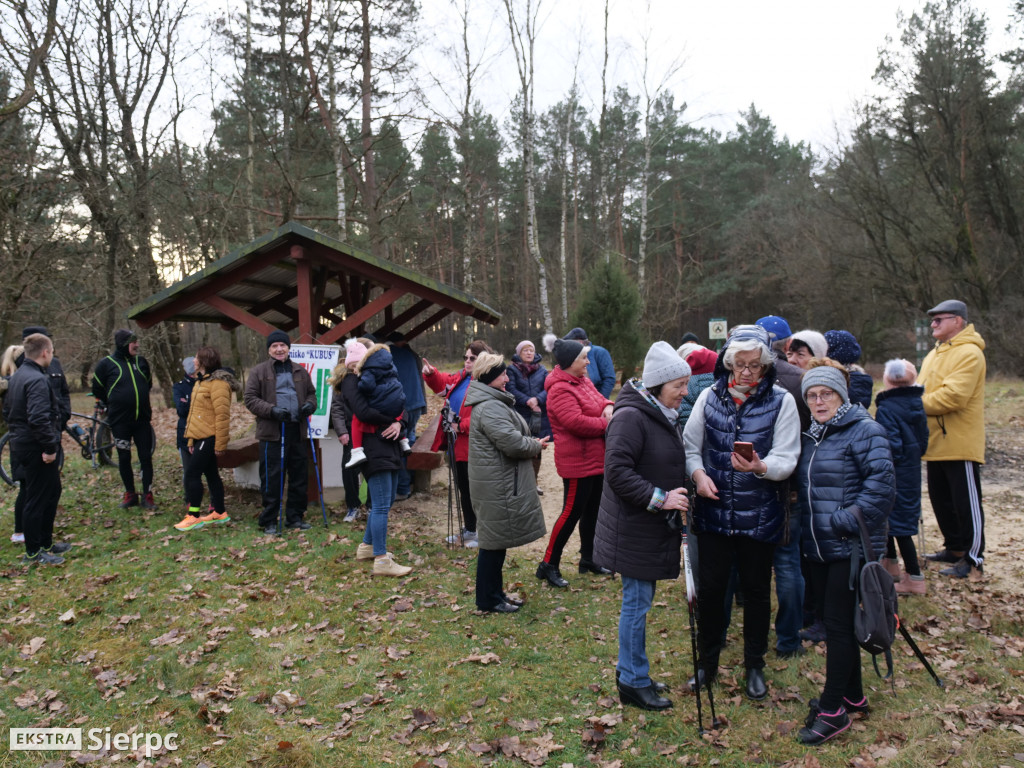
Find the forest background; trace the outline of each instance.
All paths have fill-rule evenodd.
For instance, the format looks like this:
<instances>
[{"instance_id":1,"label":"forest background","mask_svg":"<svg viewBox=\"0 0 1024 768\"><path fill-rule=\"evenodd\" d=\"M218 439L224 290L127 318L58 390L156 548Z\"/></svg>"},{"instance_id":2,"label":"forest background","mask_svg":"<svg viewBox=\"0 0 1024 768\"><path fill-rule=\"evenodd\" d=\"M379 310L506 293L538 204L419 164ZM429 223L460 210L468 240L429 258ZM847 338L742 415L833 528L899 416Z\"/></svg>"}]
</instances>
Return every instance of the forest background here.
<instances>
[{"instance_id":1,"label":"forest background","mask_svg":"<svg viewBox=\"0 0 1024 768\"><path fill-rule=\"evenodd\" d=\"M27 323L53 328L69 379L84 381L131 305L287 221L295 221L462 289L503 313L500 326L476 328L455 317L415 341L421 354L451 358L476 334L507 352L520 340L582 324L628 370L655 338L676 343L687 330L704 337L711 316L745 323L767 313L782 314L796 327L847 328L859 338L869 361L915 354L915 328L925 309L948 297L964 299L987 342L990 368L1020 374L1024 347L1014 342L1024 307L1024 36L1024 0L1012 2L1011 45L994 51L986 17L965 0L937 1L898 19L899 34L882 46L870 96L850 107L855 118L828 149L790 142L753 103L728 131L700 126L678 94L680 60L655 72L646 37L634 54L643 65L633 82L614 82L608 72L608 3L592 5L604 20L604 40L543 40L538 0L451 0L462 26L458 45L443 52L449 77L423 69L420 10L414 0L244 0L238 13L207 17L181 0L0 0L0 340L11 343ZM203 342L221 347L227 363L243 369L263 355L263 344L251 331L163 324L145 333L144 350L164 383L179 377L180 360ZM556 105L535 109L538 47L603 51L598 98L584 97L577 81ZM515 66L513 104L500 115L486 110L480 75L498 47ZM474 36L472 17L493 18L489 40ZM444 109L424 93L444 93Z\"/></svg>"}]
</instances>

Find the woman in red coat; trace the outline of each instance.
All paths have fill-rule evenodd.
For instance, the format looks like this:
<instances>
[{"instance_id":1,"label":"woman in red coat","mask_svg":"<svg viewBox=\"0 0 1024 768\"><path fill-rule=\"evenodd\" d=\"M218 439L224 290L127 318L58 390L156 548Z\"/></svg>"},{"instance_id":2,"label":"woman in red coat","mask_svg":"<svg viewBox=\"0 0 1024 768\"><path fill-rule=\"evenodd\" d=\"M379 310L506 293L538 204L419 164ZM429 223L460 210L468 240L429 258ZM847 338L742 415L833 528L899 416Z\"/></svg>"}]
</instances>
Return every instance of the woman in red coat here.
<instances>
[{"instance_id":1,"label":"woman in red coat","mask_svg":"<svg viewBox=\"0 0 1024 768\"><path fill-rule=\"evenodd\" d=\"M599 393L587 374L589 348L574 340L558 339L554 346L554 357L557 364L544 383L548 394L547 405L555 446L555 466L564 486L563 509L553 528L545 555L537 569L536 576L555 587L568 587L568 581L561 576L560 561L563 550L578 522L580 530L580 552L579 573L607 574L611 572L593 561L593 542L603 483L605 442L605 431L612 412L612 403Z\"/></svg>"},{"instance_id":2,"label":"woman in red coat","mask_svg":"<svg viewBox=\"0 0 1024 768\"><path fill-rule=\"evenodd\" d=\"M452 435L447 435L443 429L438 428L431 451L445 450L445 437L455 442L449 447L454 457L454 472L459 492L459 498L463 521L463 528L461 532L448 537L448 544L460 541L466 547L474 548L478 546L477 535L477 519L470 497L468 462L468 438L472 408L465 406L465 398L471 379L471 372L479 354L493 351L483 340L475 340L467 347L464 357L464 369L454 373L443 373L424 359L422 373L424 380L433 392L444 396L446 405L456 417L452 419Z\"/></svg>"}]
</instances>

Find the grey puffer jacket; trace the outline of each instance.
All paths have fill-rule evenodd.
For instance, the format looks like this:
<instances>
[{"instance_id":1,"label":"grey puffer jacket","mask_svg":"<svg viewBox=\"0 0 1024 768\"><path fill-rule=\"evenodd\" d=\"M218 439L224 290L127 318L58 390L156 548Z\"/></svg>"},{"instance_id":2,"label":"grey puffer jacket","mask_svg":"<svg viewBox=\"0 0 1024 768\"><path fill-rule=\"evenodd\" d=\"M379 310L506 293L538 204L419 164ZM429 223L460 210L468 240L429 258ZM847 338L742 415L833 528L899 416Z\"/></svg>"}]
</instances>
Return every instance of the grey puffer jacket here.
<instances>
[{"instance_id":1,"label":"grey puffer jacket","mask_svg":"<svg viewBox=\"0 0 1024 768\"><path fill-rule=\"evenodd\" d=\"M804 432L802 453L794 477L797 488L797 502L801 515L803 556L814 562L831 562L851 557L853 542L859 542L859 526L849 507L856 506L861 509L877 558L885 553L888 517L895 497L895 479L890 447L884 428L873 420L862 406L856 405L835 423L827 425L820 439L816 440L808 433Z\"/></svg>"},{"instance_id":2,"label":"grey puffer jacket","mask_svg":"<svg viewBox=\"0 0 1024 768\"><path fill-rule=\"evenodd\" d=\"M531 460L543 450L541 444L531 436L527 424L515 410L513 395L473 380L467 392L465 404L473 409L469 433L469 475L470 493L478 519L477 533L480 548L491 550L508 549L532 542L546 535L546 527Z\"/></svg>"}]
</instances>

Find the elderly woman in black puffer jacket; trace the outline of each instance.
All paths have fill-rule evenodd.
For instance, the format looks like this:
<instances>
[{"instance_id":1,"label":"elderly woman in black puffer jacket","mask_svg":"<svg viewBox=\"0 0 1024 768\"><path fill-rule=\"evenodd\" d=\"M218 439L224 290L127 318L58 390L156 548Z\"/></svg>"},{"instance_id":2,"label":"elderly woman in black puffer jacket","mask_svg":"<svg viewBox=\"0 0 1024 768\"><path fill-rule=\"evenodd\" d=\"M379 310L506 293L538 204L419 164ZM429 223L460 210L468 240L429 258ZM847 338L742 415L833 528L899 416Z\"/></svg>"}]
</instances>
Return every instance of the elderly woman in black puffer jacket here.
<instances>
[{"instance_id":1,"label":"elderly woman in black puffer jacket","mask_svg":"<svg viewBox=\"0 0 1024 768\"><path fill-rule=\"evenodd\" d=\"M826 628L826 680L820 699L812 699L806 725L799 733L799 740L806 744L820 744L850 727L849 712L868 712L868 704L862 688L860 653L853 626L856 592L850 585L852 547L859 547L860 527L850 508L860 508L875 552L880 557L885 551L888 518L895 496L895 479L890 447L884 428L872 419L861 405L850 403L848 373L842 365L827 358L811 360L801 382L801 390L811 412L812 423L803 436L801 458L794 476L801 519L803 555L809 563L810 576Z\"/></svg>"},{"instance_id":2,"label":"elderly woman in black puffer jacket","mask_svg":"<svg viewBox=\"0 0 1024 768\"><path fill-rule=\"evenodd\" d=\"M651 681L645 643L646 618L653 600L657 580L675 579L679 577L682 517L689 505L683 486L687 477L678 409L687 392L691 369L667 342L659 341L652 345L645 358L642 378L626 382L617 399L607 433L603 486L595 536L595 559L622 576L622 604L619 622L619 650L616 676L621 702L647 710L663 710L671 706L671 701L659 695L665 685Z\"/></svg>"}]
</instances>

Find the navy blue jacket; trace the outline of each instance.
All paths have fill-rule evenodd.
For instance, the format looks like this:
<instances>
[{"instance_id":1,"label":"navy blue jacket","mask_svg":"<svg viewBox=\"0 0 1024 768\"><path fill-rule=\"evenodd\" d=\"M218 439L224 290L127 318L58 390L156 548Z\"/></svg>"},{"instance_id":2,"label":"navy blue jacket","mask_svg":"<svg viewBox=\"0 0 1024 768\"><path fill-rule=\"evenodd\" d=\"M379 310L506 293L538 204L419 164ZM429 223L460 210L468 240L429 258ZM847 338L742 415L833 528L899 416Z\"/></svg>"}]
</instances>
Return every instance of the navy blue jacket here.
<instances>
[{"instance_id":1,"label":"navy blue jacket","mask_svg":"<svg viewBox=\"0 0 1024 768\"><path fill-rule=\"evenodd\" d=\"M511 358L512 364L506 369L509 379L505 389L515 397L515 409L529 425L535 413L526 404L530 398L536 397L540 408L541 425L536 437L550 437L552 434L547 412L547 392L544 386L548 371L539 361L539 355L535 356L534 363L537 367L531 375L526 375L520 367L523 363L517 354Z\"/></svg>"},{"instance_id":2,"label":"navy blue jacket","mask_svg":"<svg viewBox=\"0 0 1024 768\"><path fill-rule=\"evenodd\" d=\"M389 349L405 396L405 409L409 411L426 408L426 400L424 390L424 384L421 373L422 363L420 359L412 349L407 346L392 344Z\"/></svg>"},{"instance_id":3,"label":"navy blue jacket","mask_svg":"<svg viewBox=\"0 0 1024 768\"><path fill-rule=\"evenodd\" d=\"M587 370L589 377L597 389L605 398L609 398L616 381L616 375L613 362L610 354L606 348L592 344L588 356L590 363Z\"/></svg>"},{"instance_id":4,"label":"navy blue jacket","mask_svg":"<svg viewBox=\"0 0 1024 768\"><path fill-rule=\"evenodd\" d=\"M185 429L190 407L192 391L196 381L193 377L185 376L184 378L174 383L172 389L175 406L178 417L177 428L176 447L180 449L188 447L188 441L184 438Z\"/></svg>"},{"instance_id":5,"label":"navy blue jacket","mask_svg":"<svg viewBox=\"0 0 1024 768\"><path fill-rule=\"evenodd\" d=\"M849 389L849 397L851 402L862 405L866 409L870 407L872 399L873 389L873 380L870 375L863 371L855 368L848 369L850 378Z\"/></svg>"},{"instance_id":6,"label":"navy blue jacket","mask_svg":"<svg viewBox=\"0 0 1024 768\"><path fill-rule=\"evenodd\" d=\"M716 369L717 378L706 400L704 413L705 425L702 452L705 470L718 489L719 500L695 497L694 525L696 532L746 536L762 542L775 543L782 538L787 514L788 484L756 477L753 473L735 471L730 463L734 441L752 442L758 456L766 456L772 448L775 426L786 392L776 387L774 366L769 368L757 388L738 409L728 390L728 373L721 364L721 354Z\"/></svg>"},{"instance_id":7,"label":"navy blue jacket","mask_svg":"<svg viewBox=\"0 0 1024 768\"><path fill-rule=\"evenodd\" d=\"M368 406L374 410L395 420L405 411L405 394L390 352L386 347L381 346L375 349L371 349L361 363L358 371L359 375L358 390L366 399Z\"/></svg>"},{"instance_id":8,"label":"navy blue jacket","mask_svg":"<svg viewBox=\"0 0 1024 768\"><path fill-rule=\"evenodd\" d=\"M666 511L648 511L656 489L666 491L685 486L686 466L680 428L670 423L662 411L641 395L630 381L623 386L614 406L613 416L608 427L605 452L604 481L594 541L594 561L626 577L649 581L678 578L680 571L681 532L669 529Z\"/></svg>"},{"instance_id":9,"label":"navy blue jacket","mask_svg":"<svg viewBox=\"0 0 1024 768\"><path fill-rule=\"evenodd\" d=\"M856 405L835 424L827 426L817 442L808 432L804 433L800 461L793 477L797 488L797 502L801 516L803 556L812 561L826 563L849 558L852 553L852 544L860 540L859 526L849 508L855 505L860 508L868 529L876 557L882 557L885 552L888 517L895 497L894 472L889 443L883 427L874 421L862 406Z\"/></svg>"},{"instance_id":10,"label":"navy blue jacket","mask_svg":"<svg viewBox=\"0 0 1024 768\"><path fill-rule=\"evenodd\" d=\"M683 429L690 415L698 397L702 392L714 383L714 373L691 374L688 385L688 393L684 398L678 409L680 416L680 428Z\"/></svg>"},{"instance_id":11,"label":"navy blue jacket","mask_svg":"<svg viewBox=\"0 0 1024 768\"><path fill-rule=\"evenodd\" d=\"M924 388L920 386L909 386L880 391L876 398L876 421L885 428L890 445L895 472L896 493L895 502L889 517L889 535L894 536L912 536L917 533L921 512L921 462L928 445L929 431L922 400Z\"/></svg>"}]
</instances>

